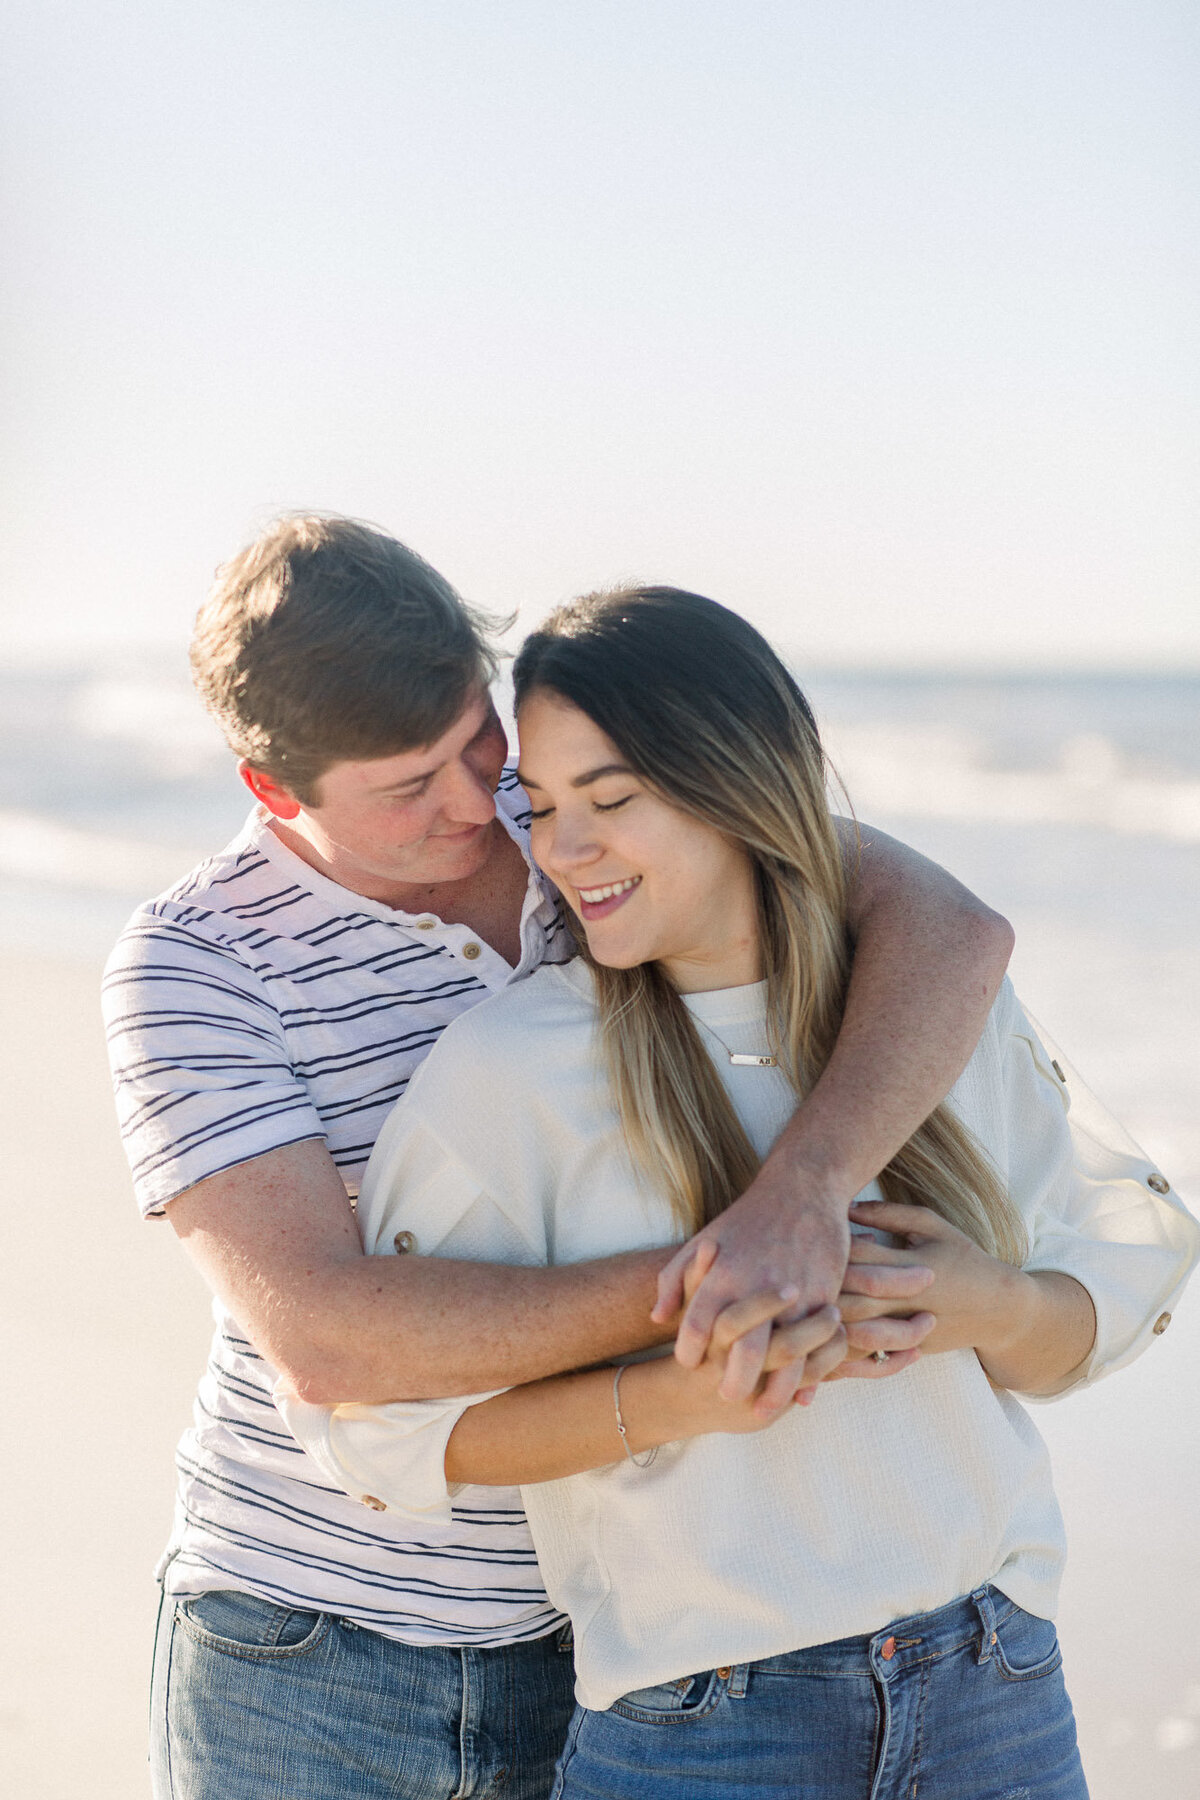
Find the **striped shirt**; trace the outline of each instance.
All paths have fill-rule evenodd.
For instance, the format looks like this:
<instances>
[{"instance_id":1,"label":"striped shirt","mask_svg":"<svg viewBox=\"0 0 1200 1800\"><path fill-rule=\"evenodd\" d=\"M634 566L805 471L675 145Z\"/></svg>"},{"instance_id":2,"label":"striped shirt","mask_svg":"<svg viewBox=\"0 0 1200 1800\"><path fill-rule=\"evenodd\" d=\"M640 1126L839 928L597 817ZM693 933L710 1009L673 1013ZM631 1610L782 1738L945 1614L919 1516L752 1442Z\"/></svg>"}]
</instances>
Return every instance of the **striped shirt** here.
<instances>
[{"instance_id":1,"label":"striped shirt","mask_svg":"<svg viewBox=\"0 0 1200 1800\"><path fill-rule=\"evenodd\" d=\"M333 883L286 848L257 810L231 845L134 914L104 972L104 1007L120 1123L142 1213L159 1218L172 1198L212 1175L307 1138L324 1140L352 1196L384 1120L433 1043L451 1021L509 982L570 954L570 941L554 891L531 865L516 971L466 926L396 910ZM286 1430L270 1396L277 1376L218 1300L211 1354L178 1455L177 1519L164 1561L166 1590L177 1596L230 1587L304 1609L327 1611L408 1642L491 1645L540 1636L562 1622L546 1598L516 1490L464 1489L450 1521L418 1533L336 1490ZM497 793L498 816L527 855L525 796L508 769Z\"/></svg>"}]
</instances>

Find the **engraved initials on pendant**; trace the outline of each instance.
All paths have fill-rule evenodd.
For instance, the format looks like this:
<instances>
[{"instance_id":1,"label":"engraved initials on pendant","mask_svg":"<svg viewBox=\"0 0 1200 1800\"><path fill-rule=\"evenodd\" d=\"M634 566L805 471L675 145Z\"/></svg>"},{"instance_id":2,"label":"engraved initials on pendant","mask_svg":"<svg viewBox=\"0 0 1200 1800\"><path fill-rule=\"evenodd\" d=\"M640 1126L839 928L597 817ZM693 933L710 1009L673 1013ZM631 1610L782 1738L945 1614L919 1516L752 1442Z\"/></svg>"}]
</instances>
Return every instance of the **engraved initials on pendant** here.
<instances>
[{"instance_id":1,"label":"engraved initials on pendant","mask_svg":"<svg viewBox=\"0 0 1200 1800\"><path fill-rule=\"evenodd\" d=\"M730 1052L729 1057L731 1064L739 1066L764 1067L772 1067L777 1066L777 1058L773 1055L742 1054Z\"/></svg>"}]
</instances>

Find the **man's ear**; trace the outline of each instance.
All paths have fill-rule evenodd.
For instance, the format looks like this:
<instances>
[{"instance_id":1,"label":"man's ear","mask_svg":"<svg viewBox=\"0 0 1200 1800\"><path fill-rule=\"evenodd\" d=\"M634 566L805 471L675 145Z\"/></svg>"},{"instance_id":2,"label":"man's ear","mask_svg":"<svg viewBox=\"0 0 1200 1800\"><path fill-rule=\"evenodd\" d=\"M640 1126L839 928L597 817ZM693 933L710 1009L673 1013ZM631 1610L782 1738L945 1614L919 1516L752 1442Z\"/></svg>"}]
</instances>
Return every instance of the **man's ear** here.
<instances>
[{"instance_id":1,"label":"man's ear","mask_svg":"<svg viewBox=\"0 0 1200 1800\"><path fill-rule=\"evenodd\" d=\"M287 822L297 817L301 810L300 804L290 792L266 772L242 760L238 765L239 776L252 794L274 816Z\"/></svg>"}]
</instances>

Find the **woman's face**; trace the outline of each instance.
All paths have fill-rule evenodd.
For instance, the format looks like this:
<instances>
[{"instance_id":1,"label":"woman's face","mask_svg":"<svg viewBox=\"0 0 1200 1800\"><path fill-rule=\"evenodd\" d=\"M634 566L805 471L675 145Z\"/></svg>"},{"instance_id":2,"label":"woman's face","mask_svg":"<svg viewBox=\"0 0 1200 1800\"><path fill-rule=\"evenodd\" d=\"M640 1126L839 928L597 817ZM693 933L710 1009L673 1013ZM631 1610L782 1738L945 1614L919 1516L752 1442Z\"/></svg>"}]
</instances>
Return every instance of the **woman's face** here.
<instances>
[{"instance_id":1,"label":"woman's face","mask_svg":"<svg viewBox=\"0 0 1200 1800\"><path fill-rule=\"evenodd\" d=\"M520 776L533 810L531 831L533 855L582 920L591 953L599 964L625 968L657 960L681 992L705 991L757 981L761 974L752 864L741 846L663 799L628 768L613 742L585 713L553 692L535 689L519 711Z\"/></svg>"}]
</instances>

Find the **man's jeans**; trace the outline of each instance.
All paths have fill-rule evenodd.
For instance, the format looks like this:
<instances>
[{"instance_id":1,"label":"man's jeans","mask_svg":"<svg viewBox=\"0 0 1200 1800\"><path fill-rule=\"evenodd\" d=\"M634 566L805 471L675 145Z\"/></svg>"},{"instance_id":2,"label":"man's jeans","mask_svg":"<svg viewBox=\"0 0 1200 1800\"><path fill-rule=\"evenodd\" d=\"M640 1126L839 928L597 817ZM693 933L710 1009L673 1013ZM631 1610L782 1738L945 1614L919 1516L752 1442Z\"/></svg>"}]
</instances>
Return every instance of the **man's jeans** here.
<instances>
[{"instance_id":1,"label":"man's jeans","mask_svg":"<svg viewBox=\"0 0 1200 1800\"><path fill-rule=\"evenodd\" d=\"M414 1648L326 1614L296 1610L239 1592L211 1592L192 1598L163 1600L157 1635L151 1709L151 1763L154 1800L418 1800L504 1795L504 1800L546 1800L571 1714L573 1671L569 1644L557 1633L532 1642L493 1649Z\"/></svg>"},{"instance_id":2,"label":"man's jeans","mask_svg":"<svg viewBox=\"0 0 1200 1800\"><path fill-rule=\"evenodd\" d=\"M1054 1626L1019 1609L997 1590L987 1587L944 1608L893 1624L872 1636L847 1639L746 1665L733 1665L629 1694L604 1713L577 1709L560 1765L554 1800L719 1800L911 1800L1088 1800Z\"/></svg>"}]
</instances>

